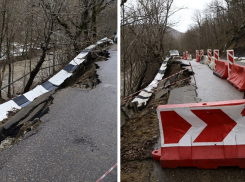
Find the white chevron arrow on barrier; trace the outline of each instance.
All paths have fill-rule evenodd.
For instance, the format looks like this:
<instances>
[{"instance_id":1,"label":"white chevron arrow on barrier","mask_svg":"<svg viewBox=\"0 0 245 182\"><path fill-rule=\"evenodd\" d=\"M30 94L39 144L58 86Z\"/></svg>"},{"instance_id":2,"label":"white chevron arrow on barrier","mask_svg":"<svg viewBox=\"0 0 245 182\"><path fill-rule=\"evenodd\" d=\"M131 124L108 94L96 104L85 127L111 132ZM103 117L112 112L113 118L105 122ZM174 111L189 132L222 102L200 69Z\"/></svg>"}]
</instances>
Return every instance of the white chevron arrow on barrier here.
<instances>
[{"instance_id":1,"label":"white chevron arrow on barrier","mask_svg":"<svg viewBox=\"0 0 245 182\"><path fill-rule=\"evenodd\" d=\"M162 110L162 109L158 110L158 118L161 118L160 112L170 111L174 111L175 112L180 116L188 123L191 125L191 126L181 139L180 139L178 143L174 143L166 144L164 142L164 134L163 129L161 124L159 125L160 129L161 141L161 147L165 147L188 146L202 146L225 145L245 145L245 117L243 117L241 113L244 112L245 104L240 104L242 105L223 106L213 107L207 107L185 108L171 108ZM202 135L202 138L207 132L203 131L208 127L207 123L206 123L194 114L193 111L200 111L200 110L204 111L207 110L207 112L214 110L220 110L224 113L227 118L228 116L230 121L231 119L234 125L234 126L224 139L220 142L195 142L196 139ZM227 123L223 123L223 125L227 125Z\"/></svg>"}]
</instances>

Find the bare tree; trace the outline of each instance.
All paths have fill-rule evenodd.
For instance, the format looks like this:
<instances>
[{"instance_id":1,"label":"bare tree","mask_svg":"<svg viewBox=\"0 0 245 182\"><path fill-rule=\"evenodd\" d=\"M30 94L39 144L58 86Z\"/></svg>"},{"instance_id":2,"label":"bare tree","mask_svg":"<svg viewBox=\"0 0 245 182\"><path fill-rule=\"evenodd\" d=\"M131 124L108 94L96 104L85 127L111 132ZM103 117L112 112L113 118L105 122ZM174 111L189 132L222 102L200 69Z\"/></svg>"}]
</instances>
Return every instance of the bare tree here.
<instances>
[{"instance_id":1,"label":"bare tree","mask_svg":"<svg viewBox=\"0 0 245 182\"><path fill-rule=\"evenodd\" d=\"M116 29L116 13L117 9L115 0L75 0L71 1L47 0L39 0L35 1L29 0L0 0L0 89L0 103L4 99L10 98L14 96L16 92L19 94L32 88L35 84L40 83L49 77L70 61L77 53L90 44L103 36L112 36ZM13 84L11 82L21 77L20 81ZM50 65L53 68L47 68L48 72L42 69Z\"/></svg>"},{"instance_id":2,"label":"bare tree","mask_svg":"<svg viewBox=\"0 0 245 182\"><path fill-rule=\"evenodd\" d=\"M170 17L174 15L178 11L183 8L175 9L172 7L174 0L168 0L164 1L158 0L139 0L138 3L126 8L126 11L124 8L124 0L122 3L122 9L123 15L121 24L122 28L122 49L121 53L122 63L124 78L124 89L123 94L124 96L145 86L149 80L146 80L146 75L148 71L152 68L156 71L159 67L163 60L166 55L165 44L169 38L168 29L176 24L176 22L170 21Z\"/></svg>"},{"instance_id":3,"label":"bare tree","mask_svg":"<svg viewBox=\"0 0 245 182\"><path fill-rule=\"evenodd\" d=\"M51 37L55 28L55 20L45 8L45 6L43 2L43 0L40 0L40 5L42 8L40 12L41 14L40 18L43 18L42 31L39 33L43 35L43 39L41 45L41 47L42 53L38 63L37 64L35 68L31 71L29 79L24 89L24 92L30 91L29 90L34 80L42 65L45 60L46 54L49 49L50 49L50 45Z\"/></svg>"}]
</instances>

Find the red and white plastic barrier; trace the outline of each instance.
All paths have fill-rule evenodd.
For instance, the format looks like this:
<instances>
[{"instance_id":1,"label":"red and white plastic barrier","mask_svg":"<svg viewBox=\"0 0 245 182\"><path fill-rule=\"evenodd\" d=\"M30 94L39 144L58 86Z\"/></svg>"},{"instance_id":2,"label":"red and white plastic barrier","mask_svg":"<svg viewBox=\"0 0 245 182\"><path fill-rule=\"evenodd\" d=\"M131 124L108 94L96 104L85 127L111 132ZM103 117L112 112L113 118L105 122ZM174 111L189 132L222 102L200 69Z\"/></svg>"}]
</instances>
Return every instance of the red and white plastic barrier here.
<instances>
[{"instance_id":1,"label":"red and white plastic barrier","mask_svg":"<svg viewBox=\"0 0 245 182\"><path fill-rule=\"evenodd\" d=\"M186 61L188 59L189 55L188 51L186 51Z\"/></svg>"},{"instance_id":2,"label":"red and white plastic barrier","mask_svg":"<svg viewBox=\"0 0 245 182\"><path fill-rule=\"evenodd\" d=\"M229 77L227 79L228 82L230 83L240 91L245 91L245 66L242 66L237 64L233 64L231 68L231 71Z\"/></svg>"},{"instance_id":3,"label":"red and white plastic barrier","mask_svg":"<svg viewBox=\"0 0 245 182\"><path fill-rule=\"evenodd\" d=\"M107 171L104 175L99 178L96 182L99 182L108 175L111 171L117 167L117 163Z\"/></svg>"},{"instance_id":4,"label":"red and white plastic barrier","mask_svg":"<svg viewBox=\"0 0 245 182\"><path fill-rule=\"evenodd\" d=\"M213 50L209 49L207 50L208 56L208 60L209 60L208 64L210 64L211 63L212 51Z\"/></svg>"},{"instance_id":5,"label":"red and white plastic barrier","mask_svg":"<svg viewBox=\"0 0 245 182\"><path fill-rule=\"evenodd\" d=\"M245 66L242 66L234 63L234 51L232 50L227 50L227 56L228 72L228 76L227 81L230 83L240 91L245 91Z\"/></svg>"},{"instance_id":6,"label":"red and white plastic barrier","mask_svg":"<svg viewBox=\"0 0 245 182\"><path fill-rule=\"evenodd\" d=\"M186 59L186 55L184 51L183 53L183 57L181 58L185 60Z\"/></svg>"},{"instance_id":7,"label":"red and white plastic barrier","mask_svg":"<svg viewBox=\"0 0 245 182\"><path fill-rule=\"evenodd\" d=\"M227 50L227 54L228 68L228 75L230 75L232 65L234 64L234 50Z\"/></svg>"},{"instance_id":8,"label":"red and white plastic barrier","mask_svg":"<svg viewBox=\"0 0 245 182\"><path fill-rule=\"evenodd\" d=\"M200 50L200 56L202 57L204 54L204 50Z\"/></svg>"},{"instance_id":9,"label":"red and white plastic barrier","mask_svg":"<svg viewBox=\"0 0 245 182\"><path fill-rule=\"evenodd\" d=\"M220 60L219 59L219 50L214 50L214 62L216 67L216 61ZM214 66L214 68L215 68L215 67Z\"/></svg>"},{"instance_id":10,"label":"red and white plastic barrier","mask_svg":"<svg viewBox=\"0 0 245 182\"><path fill-rule=\"evenodd\" d=\"M236 100L232 101L228 101L204 103L185 104L167 105L159 106L157 109L161 140L161 148L152 152L154 160L160 160L162 168L190 167L207 168L216 168L220 166L238 166L241 168L245 168L245 100Z\"/></svg>"},{"instance_id":11,"label":"red and white plastic barrier","mask_svg":"<svg viewBox=\"0 0 245 182\"><path fill-rule=\"evenodd\" d=\"M200 59L199 50L196 50L196 62L200 62Z\"/></svg>"},{"instance_id":12,"label":"red and white plastic barrier","mask_svg":"<svg viewBox=\"0 0 245 182\"><path fill-rule=\"evenodd\" d=\"M223 79L229 78L228 77L228 66L227 62L219 60L216 60L216 63L215 68L213 74Z\"/></svg>"}]
</instances>

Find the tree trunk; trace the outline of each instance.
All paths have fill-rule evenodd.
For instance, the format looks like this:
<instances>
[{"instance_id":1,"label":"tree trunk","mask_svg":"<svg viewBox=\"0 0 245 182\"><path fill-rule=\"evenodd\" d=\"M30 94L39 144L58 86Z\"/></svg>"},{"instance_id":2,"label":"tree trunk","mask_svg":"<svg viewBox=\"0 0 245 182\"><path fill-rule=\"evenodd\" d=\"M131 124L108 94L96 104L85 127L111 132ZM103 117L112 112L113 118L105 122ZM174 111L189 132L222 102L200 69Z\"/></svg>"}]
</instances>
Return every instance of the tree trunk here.
<instances>
[{"instance_id":1,"label":"tree trunk","mask_svg":"<svg viewBox=\"0 0 245 182\"><path fill-rule=\"evenodd\" d=\"M47 30L48 33L47 34L45 37L45 41L41 46L42 50L42 54L39 61L34 69L30 74L29 80L28 81L25 87L24 92L28 92L30 89L34 80L40 69L44 61L45 61L46 53L48 49L49 43L50 45L51 36L53 32L54 25L54 21L52 21L51 23L50 21L50 26Z\"/></svg>"},{"instance_id":2,"label":"tree trunk","mask_svg":"<svg viewBox=\"0 0 245 182\"><path fill-rule=\"evenodd\" d=\"M10 86L11 80L11 72L12 74L11 65L10 50L10 40L7 34L7 40L6 38L7 44L7 59L9 71L8 76L8 86L7 97L10 98L11 96L11 84Z\"/></svg>"},{"instance_id":3,"label":"tree trunk","mask_svg":"<svg viewBox=\"0 0 245 182\"><path fill-rule=\"evenodd\" d=\"M47 47L42 47L42 54L38 63L35 68L30 74L30 76L28 81L25 87L24 92L24 93L29 91L31 86L32 86L33 81L38 73L42 65L45 60L47 49Z\"/></svg>"},{"instance_id":4,"label":"tree trunk","mask_svg":"<svg viewBox=\"0 0 245 182\"><path fill-rule=\"evenodd\" d=\"M96 41L97 39L97 25L96 27L97 21L97 13L95 5L93 8L92 19L92 29L93 37L93 41Z\"/></svg>"}]
</instances>

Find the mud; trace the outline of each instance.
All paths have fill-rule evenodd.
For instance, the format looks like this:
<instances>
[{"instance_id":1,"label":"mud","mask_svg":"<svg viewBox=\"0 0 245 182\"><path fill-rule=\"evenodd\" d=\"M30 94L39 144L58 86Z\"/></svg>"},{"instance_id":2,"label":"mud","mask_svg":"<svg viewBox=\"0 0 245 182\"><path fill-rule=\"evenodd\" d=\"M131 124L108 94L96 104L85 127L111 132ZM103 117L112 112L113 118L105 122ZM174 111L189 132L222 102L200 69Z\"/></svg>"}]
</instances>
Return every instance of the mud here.
<instances>
[{"instance_id":1,"label":"mud","mask_svg":"<svg viewBox=\"0 0 245 182\"><path fill-rule=\"evenodd\" d=\"M76 82L72 87L75 87L84 89L89 90L94 89L100 82L101 84L100 78L99 80L99 75L97 74L96 69L100 68L99 67L95 62L94 64L90 65L88 69Z\"/></svg>"}]
</instances>

